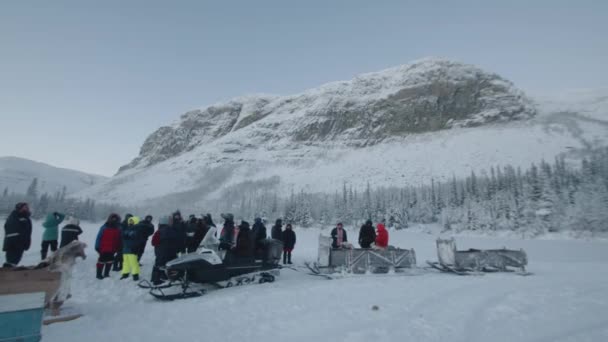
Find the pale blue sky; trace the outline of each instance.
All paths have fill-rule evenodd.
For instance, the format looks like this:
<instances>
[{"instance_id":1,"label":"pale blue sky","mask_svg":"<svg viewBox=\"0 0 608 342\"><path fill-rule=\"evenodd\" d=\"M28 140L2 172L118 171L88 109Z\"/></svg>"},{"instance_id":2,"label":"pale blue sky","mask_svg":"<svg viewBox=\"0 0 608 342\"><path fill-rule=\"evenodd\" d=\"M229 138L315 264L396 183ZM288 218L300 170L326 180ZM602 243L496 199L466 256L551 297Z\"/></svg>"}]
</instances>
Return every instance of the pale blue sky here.
<instances>
[{"instance_id":1,"label":"pale blue sky","mask_svg":"<svg viewBox=\"0 0 608 342\"><path fill-rule=\"evenodd\" d=\"M523 89L533 93L558 91L563 89L604 87L608 85L608 1L258 1L0 1L0 155L13 155L108 176L136 156L145 137L160 126L171 122L184 112L236 96L254 93L292 94L330 81L349 79L356 74L378 70L427 56L440 56L478 65L507 77Z\"/></svg>"}]
</instances>

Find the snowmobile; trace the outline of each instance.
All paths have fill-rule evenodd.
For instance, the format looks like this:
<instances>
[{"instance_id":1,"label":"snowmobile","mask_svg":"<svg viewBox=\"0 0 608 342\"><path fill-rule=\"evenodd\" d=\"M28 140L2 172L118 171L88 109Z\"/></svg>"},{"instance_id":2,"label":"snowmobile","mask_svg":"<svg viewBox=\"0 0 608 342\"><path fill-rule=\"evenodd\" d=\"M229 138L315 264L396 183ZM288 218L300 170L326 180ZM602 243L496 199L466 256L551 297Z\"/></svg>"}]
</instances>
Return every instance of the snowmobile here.
<instances>
[{"instance_id":1,"label":"snowmobile","mask_svg":"<svg viewBox=\"0 0 608 342\"><path fill-rule=\"evenodd\" d=\"M494 249L485 250L473 249L457 251L454 238L446 239L438 238L436 242L438 258L439 262L434 262L426 261L430 266L443 272L447 272L462 275L482 274L486 272L515 272L521 275L529 275L525 268L528 262L526 253L522 250Z\"/></svg>"},{"instance_id":2,"label":"snowmobile","mask_svg":"<svg viewBox=\"0 0 608 342\"><path fill-rule=\"evenodd\" d=\"M277 240L264 240L261 256L257 259L253 254L247 257L237 256L233 252L219 249L219 242L215 236L216 229L212 227L206 234L199 247L195 252L183 255L168 262L164 268L164 272L168 280L159 285L154 285L143 279L139 284L140 287L149 289L151 295L160 300L172 300L203 296L208 290L216 288L225 288L254 283L262 283L273 282L279 273L281 255L283 248L282 242Z\"/></svg>"},{"instance_id":3,"label":"snowmobile","mask_svg":"<svg viewBox=\"0 0 608 342\"><path fill-rule=\"evenodd\" d=\"M316 263L307 263L305 264L313 275L318 275L329 279L333 279L332 275L341 274L370 274L402 273L407 269L412 268L416 266L416 258L414 249L403 249L390 246L386 249L374 249L350 248L334 249L331 245L332 241L331 237L320 235L319 239L318 258Z\"/></svg>"}]
</instances>

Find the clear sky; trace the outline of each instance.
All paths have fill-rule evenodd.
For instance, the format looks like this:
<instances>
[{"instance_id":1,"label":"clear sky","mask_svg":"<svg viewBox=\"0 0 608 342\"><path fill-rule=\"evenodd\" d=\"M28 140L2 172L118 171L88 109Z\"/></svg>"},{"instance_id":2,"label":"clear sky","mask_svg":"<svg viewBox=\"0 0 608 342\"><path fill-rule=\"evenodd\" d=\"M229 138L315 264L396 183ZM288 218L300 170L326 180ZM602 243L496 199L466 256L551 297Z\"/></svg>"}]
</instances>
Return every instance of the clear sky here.
<instances>
[{"instance_id":1,"label":"clear sky","mask_svg":"<svg viewBox=\"0 0 608 342\"><path fill-rule=\"evenodd\" d=\"M146 136L162 125L169 124L187 110L202 107L236 96L255 93L291 94L331 81L349 79L360 73L379 70L428 56L439 56L477 65L505 76L521 88L532 93L559 91L569 88L592 88L608 86L608 1L513 1L355 1L262 1L81 1L0 1L0 156L12 155L108 176L136 156Z\"/></svg>"}]
</instances>

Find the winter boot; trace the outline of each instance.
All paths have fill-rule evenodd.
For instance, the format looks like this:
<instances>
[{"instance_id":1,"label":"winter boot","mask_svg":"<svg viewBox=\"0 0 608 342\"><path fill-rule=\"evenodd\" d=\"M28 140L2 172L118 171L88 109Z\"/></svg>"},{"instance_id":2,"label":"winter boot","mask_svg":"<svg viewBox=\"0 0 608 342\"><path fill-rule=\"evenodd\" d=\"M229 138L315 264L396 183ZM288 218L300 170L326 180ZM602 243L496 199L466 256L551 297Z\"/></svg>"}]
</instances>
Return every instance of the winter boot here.
<instances>
[{"instance_id":1,"label":"winter boot","mask_svg":"<svg viewBox=\"0 0 608 342\"><path fill-rule=\"evenodd\" d=\"M138 281L139 279L139 275L138 274L134 274L133 277L133 281Z\"/></svg>"},{"instance_id":2,"label":"winter boot","mask_svg":"<svg viewBox=\"0 0 608 342\"><path fill-rule=\"evenodd\" d=\"M103 279L102 273L104 265L101 263L97 263L96 268L96 278L99 279Z\"/></svg>"},{"instance_id":3,"label":"winter boot","mask_svg":"<svg viewBox=\"0 0 608 342\"><path fill-rule=\"evenodd\" d=\"M106 278L110 276L110 273L112 269L112 263L106 263L104 267L104 270L103 277Z\"/></svg>"},{"instance_id":4,"label":"winter boot","mask_svg":"<svg viewBox=\"0 0 608 342\"><path fill-rule=\"evenodd\" d=\"M122 267L122 262L119 260L114 260L113 267L113 271L121 271Z\"/></svg>"},{"instance_id":5,"label":"winter boot","mask_svg":"<svg viewBox=\"0 0 608 342\"><path fill-rule=\"evenodd\" d=\"M121 278L119 279L121 280L125 279L129 277L129 276L128 272L127 274L122 274Z\"/></svg>"}]
</instances>

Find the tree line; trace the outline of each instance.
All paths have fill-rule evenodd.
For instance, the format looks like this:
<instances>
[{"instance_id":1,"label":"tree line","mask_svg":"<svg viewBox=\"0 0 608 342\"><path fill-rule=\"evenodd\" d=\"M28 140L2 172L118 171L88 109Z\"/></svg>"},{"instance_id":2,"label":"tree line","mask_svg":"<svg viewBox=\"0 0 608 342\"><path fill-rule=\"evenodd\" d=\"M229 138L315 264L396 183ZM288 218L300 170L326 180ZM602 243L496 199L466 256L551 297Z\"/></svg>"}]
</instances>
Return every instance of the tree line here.
<instances>
[{"instance_id":1,"label":"tree line","mask_svg":"<svg viewBox=\"0 0 608 342\"><path fill-rule=\"evenodd\" d=\"M307 192L303 190L281 197L273 189L255 188L230 190L214 203L216 208L234 212L245 218L260 216L272 218L280 217L299 226L330 225L341 222L347 225L358 225L368 219L378 222L384 220L390 228L401 229L417 223L440 223L444 229L453 231L476 230L498 231L503 230L519 231L531 235L568 230L594 232L608 232L608 147L588 152L580 163L567 163L565 157L558 157L550 163L544 160L525 169L510 166L494 167L479 173L472 172L465 178L452 177L449 181L432 180L429 184L414 186L374 187L369 184L361 190L344 183L339 191L332 194Z\"/></svg>"},{"instance_id":2,"label":"tree line","mask_svg":"<svg viewBox=\"0 0 608 342\"><path fill-rule=\"evenodd\" d=\"M286 195L278 193L275 181L234 186L223 190L222 195L212 201L194 201L203 194L188 193L186 197L161 200L159 204L130 209L116 204L99 203L90 199L77 199L66 197L66 188L53 194L38 194L38 180L34 179L25 194L14 194L5 189L0 200L0 215L9 213L17 202L26 201L32 205L34 218L42 218L47 212L62 211L86 220L96 221L104 219L110 212L125 213L168 213L181 208L184 215L212 213L217 218L219 213L232 212L237 219L251 220L255 217L266 217L269 221L279 218L298 226L309 227L318 225L332 226L341 221L348 226L357 226L367 219L377 222L384 220L389 228L404 229L413 224L439 223L445 230L458 231L516 231L531 235L558 231L608 232L608 148L589 150L581 161L567 163L563 156L555 158L552 162L542 161L524 169L511 166L491 167L488 171L472 172L466 177L447 180L433 180L428 184L409 186L375 187L368 183L365 188L356 188L344 182L339 190L329 193L308 192L304 190L292 191Z\"/></svg>"}]
</instances>

